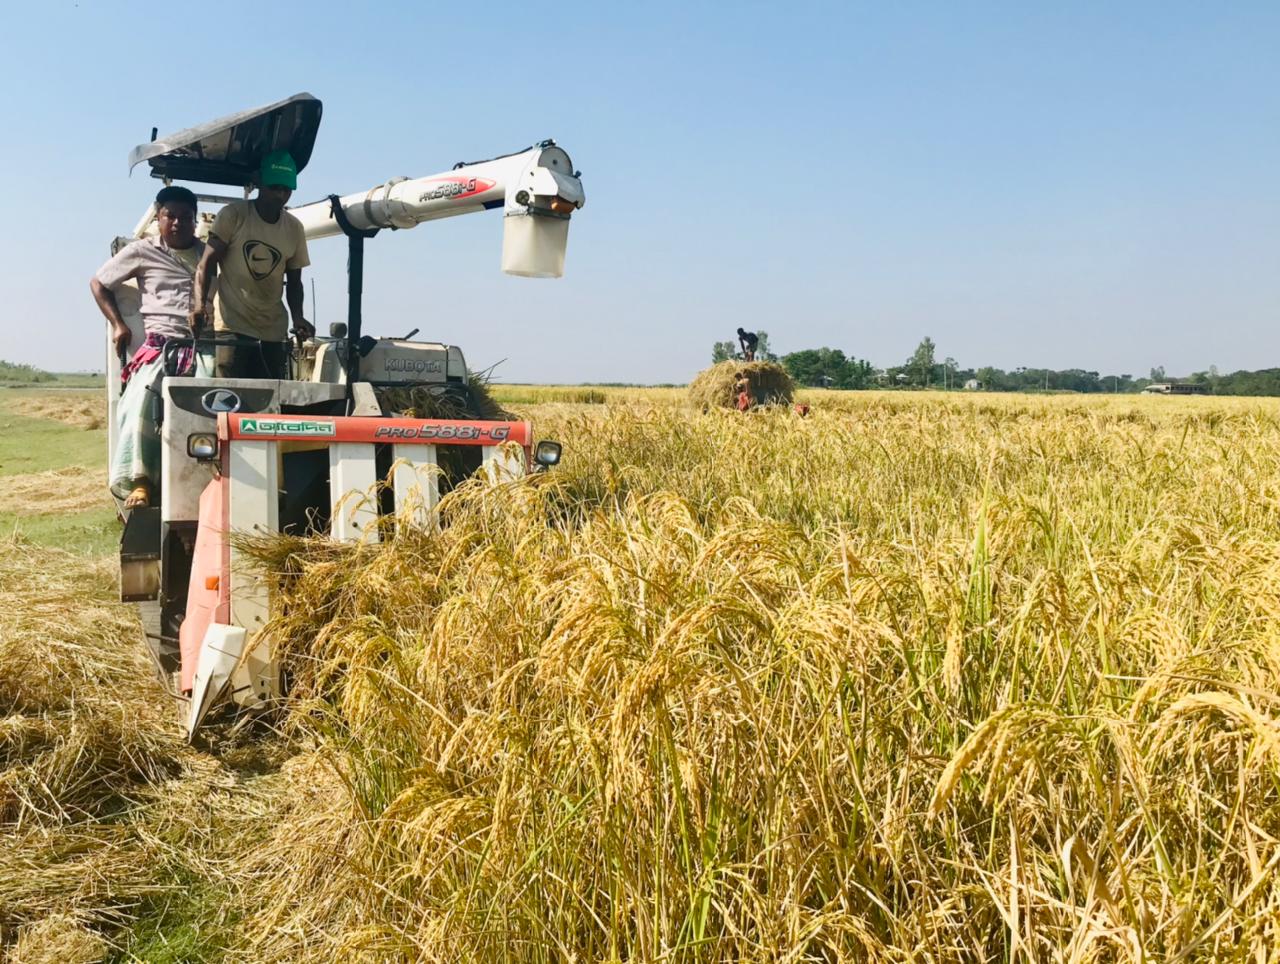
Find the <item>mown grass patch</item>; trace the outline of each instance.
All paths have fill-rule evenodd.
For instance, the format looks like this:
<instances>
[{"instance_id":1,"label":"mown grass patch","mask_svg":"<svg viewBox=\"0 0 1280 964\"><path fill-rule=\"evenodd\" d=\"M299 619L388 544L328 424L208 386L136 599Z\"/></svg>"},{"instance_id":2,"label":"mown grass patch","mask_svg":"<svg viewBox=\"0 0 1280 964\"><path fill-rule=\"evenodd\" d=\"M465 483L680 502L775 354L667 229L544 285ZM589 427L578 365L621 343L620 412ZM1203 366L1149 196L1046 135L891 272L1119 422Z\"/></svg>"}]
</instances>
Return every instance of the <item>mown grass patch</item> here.
<instances>
[{"instance_id":1,"label":"mown grass patch","mask_svg":"<svg viewBox=\"0 0 1280 964\"><path fill-rule=\"evenodd\" d=\"M135 911L136 915L112 960L120 962L146 962L150 964L188 964L222 961L234 939L238 918L233 897L229 891L186 873L179 873L174 877L175 888L149 899Z\"/></svg>"},{"instance_id":2,"label":"mown grass patch","mask_svg":"<svg viewBox=\"0 0 1280 964\"><path fill-rule=\"evenodd\" d=\"M0 411L0 477L40 472L75 465L105 468L107 431L101 426L88 429L65 424L54 419L17 414L6 408Z\"/></svg>"},{"instance_id":3,"label":"mown grass patch","mask_svg":"<svg viewBox=\"0 0 1280 964\"><path fill-rule=\"evenodd\" d=\"M103 424L106 409L98 392L18 391L0 392L0 486L8 486L7 493L0 493L0 536L17 535L37 543L90 555L107 554L118 545L120 528L115 507L105 486L107 433ZM101 487L85 487L84 475L103 478ZM56 512L49 511L49 505L59 505Z\"/></svg>"}]
</instances>

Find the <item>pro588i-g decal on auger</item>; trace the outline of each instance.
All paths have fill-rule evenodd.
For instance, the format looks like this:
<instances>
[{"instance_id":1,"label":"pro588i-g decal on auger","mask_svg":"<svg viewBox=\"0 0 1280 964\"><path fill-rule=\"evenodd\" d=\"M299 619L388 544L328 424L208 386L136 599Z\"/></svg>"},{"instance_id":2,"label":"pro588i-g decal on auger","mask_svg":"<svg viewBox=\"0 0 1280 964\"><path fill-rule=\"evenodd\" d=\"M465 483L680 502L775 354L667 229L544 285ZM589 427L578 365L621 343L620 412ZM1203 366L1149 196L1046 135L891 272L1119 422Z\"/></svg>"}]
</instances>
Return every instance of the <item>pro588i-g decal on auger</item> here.
<instances>
[{"instance_id":1,"label":"pro588i-g decal on auger","mask_svg":"<svg viewBox=\"0 0 1280 964\"><path fill-rule=\"evenodd\" d=\"M555 278L562 275L570 218L585 203L581 180L566 152L549 139L524 150L417 179L394 178L363 191L294 208L309 241L343 234L348 240L350 306L346 323L291 347L286 379L223 379L179 376L169 363L159 389L162 406L160 504L128 511L120 554L122 599L140 605L147 649L172 696L181 702L189 737L223 708L253 712L283 696L283 682L265 626L270 607L269 589L238 556L234 534L321 531L338 540L380 539L379 516L389 501L369 495L385 485L402 516L428 527L442 490L477 472L499 483L556 464L559 444L534 441L529 422L485 421L474 403L462 350L439 343L363 335L360 300L364 243L383 228L406 229L431 220L502 209L501 268L514 276ZM155 178L247 188L265 156L287 150L301 172L310 160L321 115L321 102L307 93L146 142L130 153L130 167L146 162ZM394 412L393 393L406 390L449 401L449 409L473 412L464 419L409 419ZM120 361L107 337L110 444L114 454ZM136 298L117 297L136 344L143 340ZM151 208L130 235L117 238L113 249L158 231ZM169 340L173 350L216 351L216 337ZM241 199L202 194L201 235L208 233L210 207ZM417 318L400 318L394 326L414 329Z\"/></svg>"}]
</instances>

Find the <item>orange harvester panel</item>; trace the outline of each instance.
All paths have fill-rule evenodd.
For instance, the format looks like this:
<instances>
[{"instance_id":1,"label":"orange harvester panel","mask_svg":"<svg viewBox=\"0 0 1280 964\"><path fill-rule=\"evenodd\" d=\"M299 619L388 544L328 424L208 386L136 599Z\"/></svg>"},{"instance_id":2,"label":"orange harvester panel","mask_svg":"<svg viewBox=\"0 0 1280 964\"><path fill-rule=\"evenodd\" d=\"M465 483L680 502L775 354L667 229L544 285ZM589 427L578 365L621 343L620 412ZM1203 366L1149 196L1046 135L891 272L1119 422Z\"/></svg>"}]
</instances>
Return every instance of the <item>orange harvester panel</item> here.
<instances>
[{"instance_id":1,"label":"orange harvester panel","mask_svg":"<svg viewBox=\"0 0 1280 964\"><path fill-rule=\"evenodd\" d=\"M228 521L228 480L225 475L208 483L201 496L199 504L199 519L189 583L187 610L179 631L181 670L180 690L187 693L191 690L200 649L208 626L214 622L227 623L229 616L229 542L227 538Z\"/></svg>"},{"instance_id":2,"label":"orange harvester panel","mask_svg":"<svg viewBox=\"0 0 1280 964\"><path fill-rule=\"evenodd\" d=\"M485 421L329 416L230 414L219 416L219 436L224 440L299 440L341 442L497 446L509 441L528 448L532 440L532 425L525 421Z\"/></svg>"}]
</instances>

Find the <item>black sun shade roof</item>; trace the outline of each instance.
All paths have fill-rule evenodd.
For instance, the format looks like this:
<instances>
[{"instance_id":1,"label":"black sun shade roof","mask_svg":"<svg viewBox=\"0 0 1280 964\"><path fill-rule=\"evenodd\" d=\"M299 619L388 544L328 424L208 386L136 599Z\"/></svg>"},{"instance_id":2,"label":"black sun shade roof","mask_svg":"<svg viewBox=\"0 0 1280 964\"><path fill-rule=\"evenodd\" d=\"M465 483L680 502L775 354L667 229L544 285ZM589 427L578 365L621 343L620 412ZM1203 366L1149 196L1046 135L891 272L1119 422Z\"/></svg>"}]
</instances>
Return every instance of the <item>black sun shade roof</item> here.
<instances>
[{"instance_id":1,"label":"black sun shade roof","mask_svg":"<svg viewBox=\"0 0 1280 964\"><path fill-rule=\"evenodd\" d=\"M138 145L129 154L130 170L143 161L149 163L152 177L245 187L254 180L263 157L274 150L289 150L300 173L307 164L312 152L322 113L322 102L308 93L300 93L284 100L230 115Z\"/></svg>"}]
</instances>

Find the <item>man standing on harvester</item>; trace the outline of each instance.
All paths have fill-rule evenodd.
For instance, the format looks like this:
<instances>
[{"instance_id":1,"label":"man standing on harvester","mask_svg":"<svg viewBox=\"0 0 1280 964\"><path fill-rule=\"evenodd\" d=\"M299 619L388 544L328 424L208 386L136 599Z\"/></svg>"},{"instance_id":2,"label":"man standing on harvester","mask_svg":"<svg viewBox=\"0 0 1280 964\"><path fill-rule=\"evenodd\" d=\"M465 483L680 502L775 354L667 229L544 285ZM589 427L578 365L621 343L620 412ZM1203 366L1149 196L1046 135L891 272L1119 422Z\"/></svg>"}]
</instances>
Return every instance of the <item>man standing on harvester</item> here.
<instances>
[{"instance_id":1,"label":"man standing on harvester","mask_svg":"<svg viewBox=\"0 0 1280 964\"><path fill-rule=\"evenodd\" d=\"M738 327L737 332L742 353L743 360L749 362L754 361L754 357L758 342L758 337L756 333L745 331L742 327Z\"/></svg>"},{"instance_id":2,"label":"man standing on harvester","mask_svg":"<svg viewBox=\"0 0 1280 964\"><path fill-rule=\"evenodd\" d=\"M154 207L158 235L133 241L114 255L91 280L90 287L99 308L112 327L115 348L123 363L122 378L124 385L117 409L118 438L110 468L109 485L126 510L154 505L160 470L160 438L153 407L164 374L163 351L168 339L189 337L187 322L192 303L192 279L205 247L195 236L197 198L189 189L168 185L157 194ZM115 292L131 278L138 285L145 340L141 345L131 346L131 333L121 314ZM176 355L178 371L188 374L192 354L188 347Z\"/></svg>"},{"instance_id":3,"label":"man standing on harvester","mask_svg":"<svg viewBox=\"0 0 1280 964\"><path fill-rule=\"evenodd\" d=\"M196 275L191 324L198 336L208 320L208 296L216 269L219 285L213 307L213 329L222 339L233 338L235 343L216 346L214 371L218 378L288 378L288 324L291 317L294 335L300 338L313 336L314 328L303 316L304 291L300 270L310 264L303 225L284 208L297 184L295 160L287 151L275 151L264 158L260 167L257 195L253 199L233 202L222 208L216 216ZM280 298L283 292L289 313Z\"/></svg>"}]
</instances>

